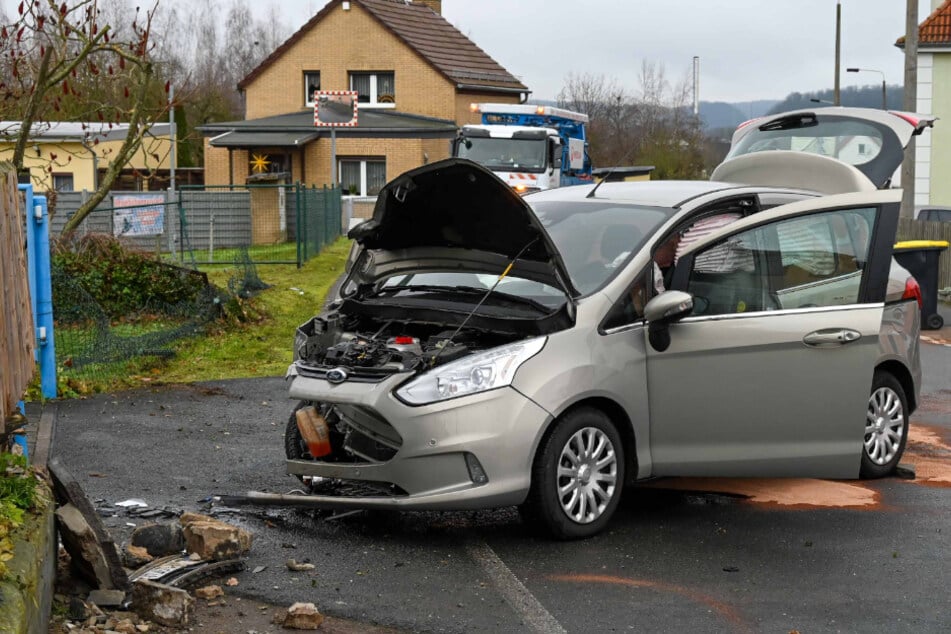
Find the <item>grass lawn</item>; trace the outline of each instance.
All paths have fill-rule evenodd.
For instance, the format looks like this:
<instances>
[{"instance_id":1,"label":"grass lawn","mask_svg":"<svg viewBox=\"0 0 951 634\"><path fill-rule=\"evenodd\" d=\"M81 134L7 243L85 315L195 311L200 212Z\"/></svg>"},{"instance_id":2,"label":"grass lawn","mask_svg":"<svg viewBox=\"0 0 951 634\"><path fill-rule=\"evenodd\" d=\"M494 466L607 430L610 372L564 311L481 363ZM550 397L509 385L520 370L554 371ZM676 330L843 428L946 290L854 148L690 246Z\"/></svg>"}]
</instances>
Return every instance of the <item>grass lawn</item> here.
<instances>
[{"instance_id":1,"label":"grass lawn","mask_svg":"<svg viewBox=\"0 0 951 634\"><path fill-rule=\"evenodd\" d=\"M320 311L330 288L343 271L351 242L342 237L299 269L294 264L256 265L257 276L271 287L248 299L240 301L240 308L228 307L230 317L207 325L203 334L178 340L170 344L176 354L170 358L142 355L120 362L88 364L73 369L63 366L63 359L69 359L71 342L94 332L89 326L66 328L57 335L60 393L66 397L138 385L149 382L181 382L283 375L292 359L292 343L296 327ZM174 325L167 321L128 324L112 324L112 334L122 337L144 334ZM227 288L229 280L236 272L233 266L207 265L199 268L207 273L210 281L220 288ZM239 312L243 314L244 322L234 318Z\"/></svg>"},{"instance_id":2,"label":"grass lawn","mask_svg":"<svg viewBox=\"0 0 951 634\"><path fill-rule=\"evenodd\" d=\"M261 265L256 267L258 276L271 287L244 303L250 321L225 327L213 323L207 335L185 339L176 344L176 355L151 373L153 379L165 382L179 382L282 375L292 359L292 345L295 328L319 311L331 286L342 273L350 245L349 239L341 238L299 269L294 265ZM208 278L223 288L234 270L207 266Z\"/></svg>"}]
</instances>

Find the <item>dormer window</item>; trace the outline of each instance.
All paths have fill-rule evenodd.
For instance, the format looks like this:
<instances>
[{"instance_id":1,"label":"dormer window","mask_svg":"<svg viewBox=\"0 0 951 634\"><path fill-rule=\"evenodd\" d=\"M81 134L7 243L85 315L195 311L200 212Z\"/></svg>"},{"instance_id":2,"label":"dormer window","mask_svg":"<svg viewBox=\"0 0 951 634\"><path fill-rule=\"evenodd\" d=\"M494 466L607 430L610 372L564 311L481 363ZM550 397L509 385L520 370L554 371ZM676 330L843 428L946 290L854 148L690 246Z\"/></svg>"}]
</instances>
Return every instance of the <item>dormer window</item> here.
<instances>
[{"instance_id":1,"label":"dormer window","mask_svg":"<svg viewBox=\"0 0 951 634\"><path fill-rule=\"evenodd\" d=\"M311 107L314 105L314 92L320 90L320 71L304 71L305 105Z\"/></svg>"},{"instance_id":2,"label":"dormer window","mask_svg":"<svg viewBox=\"0 0 951 634\"><path fill-rule=\"evenodd\" d=\"M395 72L353 72L349 73L350 85L350 90L358 92L358 102L369 106L384 107L395 107Z\"/></svg>"}]
</instances>

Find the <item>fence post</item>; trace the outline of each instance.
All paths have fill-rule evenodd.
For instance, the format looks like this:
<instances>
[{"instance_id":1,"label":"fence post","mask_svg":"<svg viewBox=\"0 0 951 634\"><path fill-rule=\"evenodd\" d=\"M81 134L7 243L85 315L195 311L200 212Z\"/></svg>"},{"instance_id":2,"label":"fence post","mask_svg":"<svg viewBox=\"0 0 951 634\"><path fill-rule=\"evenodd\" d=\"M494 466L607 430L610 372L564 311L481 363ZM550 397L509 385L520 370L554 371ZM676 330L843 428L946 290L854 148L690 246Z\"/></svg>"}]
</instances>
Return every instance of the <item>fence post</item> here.
<instances>
[{"instance_id":1,"label":"fence post","mask_svg":"<svg viewBox=\"0 0 951 634\"><path fill-rule=\"evenodd\" d=\"M35 328L36 356L40 368L41 392L45 398L55 398L57 394L56 364L52 301L48 209L46 196L33 196L32 185L21 185L17 188L25 192L26 212L26 228L29 283Z\"/></svg>"},{"instance_id":2,"label":"fence post","mask_svg":"<svg viewBox=\"0 0 951 634\"><path fill-rule=\"evenodd\" d=\"M301 196L301 182L297 181L294 186L295 198L296 220L296 230L297 264L297 268L300 269L304 262L303 256L302 241L301 208L302 197Z\"/></svg>"}]
</instances>

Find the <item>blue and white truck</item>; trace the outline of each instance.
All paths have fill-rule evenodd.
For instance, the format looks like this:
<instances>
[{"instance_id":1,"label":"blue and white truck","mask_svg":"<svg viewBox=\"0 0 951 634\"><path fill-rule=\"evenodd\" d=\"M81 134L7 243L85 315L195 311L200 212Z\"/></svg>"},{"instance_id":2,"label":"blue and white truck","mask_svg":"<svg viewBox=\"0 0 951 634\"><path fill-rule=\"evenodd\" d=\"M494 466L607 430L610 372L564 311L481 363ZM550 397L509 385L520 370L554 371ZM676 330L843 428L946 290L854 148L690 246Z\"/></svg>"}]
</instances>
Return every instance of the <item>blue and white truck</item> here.
<instances>
[{"instance_id":1,"label":"blue and white truck","mask_svg":"<svg viewBox=\"0 0 951 634\"><path fill-rule=\"evenodd\" d=\"M481 114L481 123L463 126L453 144L453 156L470 159L487 167L521 194L559 187L592 182L592 167L587 152L586 126L589 118L584 114L546 105L486 103L472 103L470 109Z\"/></svg>"}]
</instances>

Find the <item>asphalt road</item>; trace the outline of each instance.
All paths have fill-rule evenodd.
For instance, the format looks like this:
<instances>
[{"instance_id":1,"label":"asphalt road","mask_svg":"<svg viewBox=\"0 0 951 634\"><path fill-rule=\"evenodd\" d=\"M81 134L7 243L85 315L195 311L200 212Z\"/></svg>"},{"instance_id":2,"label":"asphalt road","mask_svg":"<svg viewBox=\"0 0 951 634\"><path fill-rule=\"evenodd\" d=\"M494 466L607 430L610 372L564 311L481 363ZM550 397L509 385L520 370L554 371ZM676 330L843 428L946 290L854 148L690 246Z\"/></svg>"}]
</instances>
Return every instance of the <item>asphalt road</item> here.
<instances>
[{"instance_id":1,"label":"asphalt road","mask_svg":"<svg viewBox=\"0 0 951 634\"><path fill-rule=\"evenodd\" d=\"M922 344L925 385L921 407L912 420L927 440L910 444L906 460L918 468L918 481L890 479L869 483L806 483L799 505L768 503L730 493L708 493L672 488L717 489L717 484L668 481L664 488L629 489L608 532L583 542L559 543L536 538L522 526L514 509L475 513L357 513L338 518L316 511L246 508L220 516L253 530L255 541L248 564L232 593L281 605L312 600L327 614L416 631L455 632L608 632L612 631L835 632L945 632L951 629L951 487L926 483L924 476L951 466L951 346ZM103 508L133 497L170 510L206 510L209 495L253 490L288 492L297 481L284 473L282 435L291 407L281 378L150 388L59 403L54 451ZM121 511L103 521L122 540L140 520ZM315 572L291 573L284 564L289 558L316 563ZM831 507L818 505L825 486L831 489ZM863 507L847 506L852 494L867 497Z\"/></svg>"}]
</instances>

